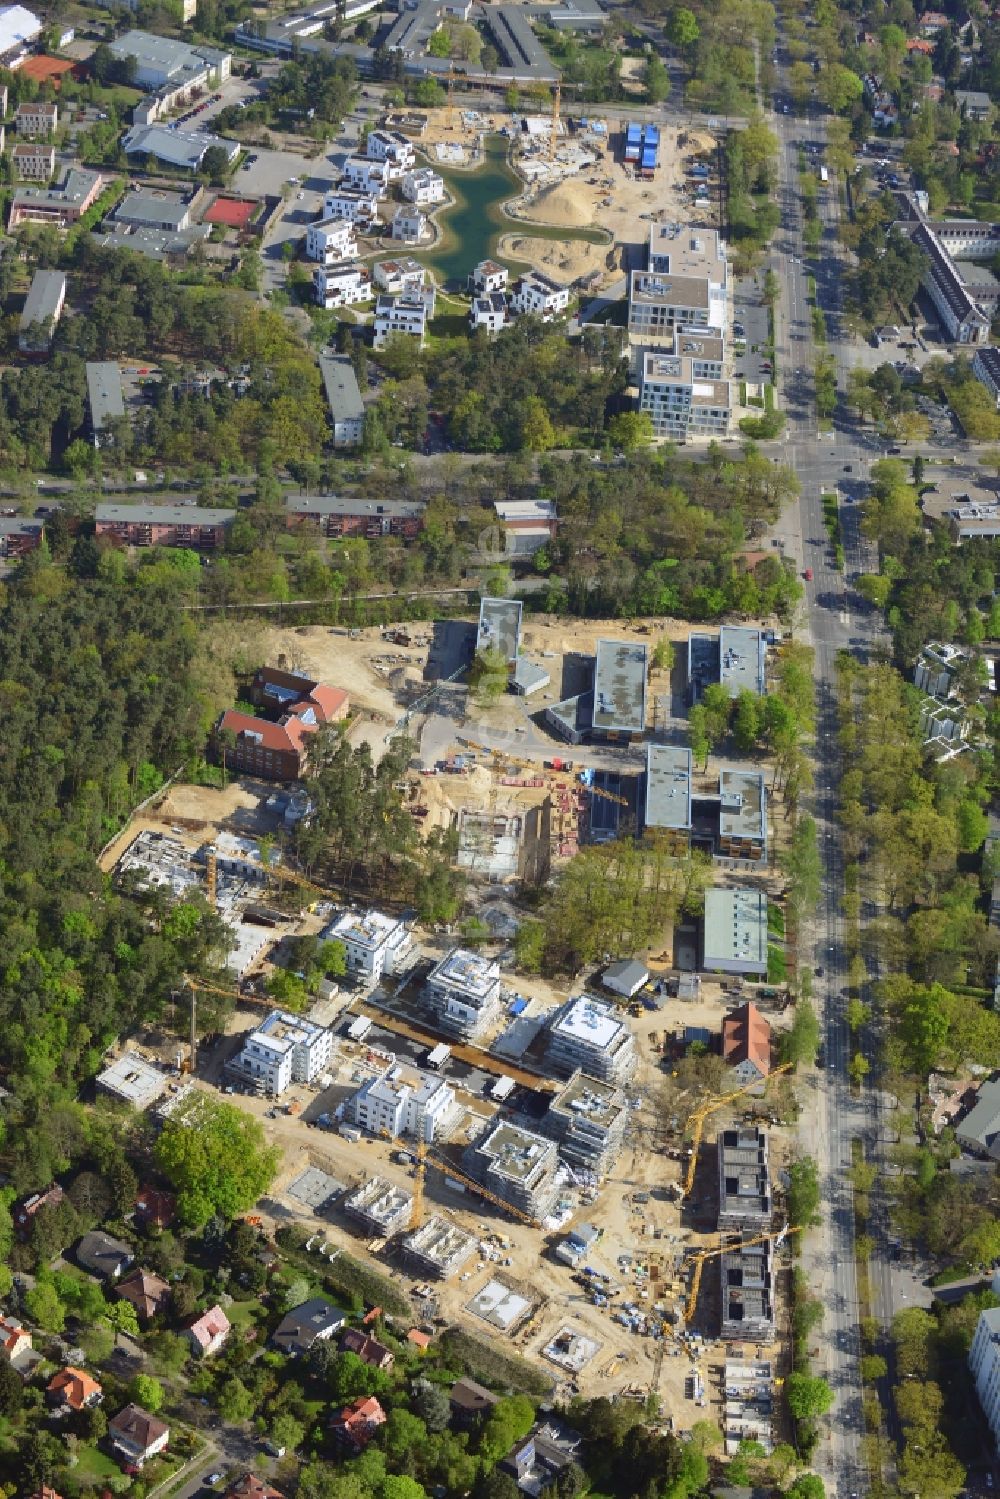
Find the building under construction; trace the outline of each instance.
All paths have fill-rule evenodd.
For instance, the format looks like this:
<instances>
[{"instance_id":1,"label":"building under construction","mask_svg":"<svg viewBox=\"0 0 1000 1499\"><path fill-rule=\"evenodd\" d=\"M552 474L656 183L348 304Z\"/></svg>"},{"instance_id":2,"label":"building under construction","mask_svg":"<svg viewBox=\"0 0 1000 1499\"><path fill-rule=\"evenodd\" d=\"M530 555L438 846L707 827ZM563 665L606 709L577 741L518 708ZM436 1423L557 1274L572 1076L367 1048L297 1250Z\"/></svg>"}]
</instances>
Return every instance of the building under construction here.
<instances>
[{"instance_id":1,"label":"building under construction","mask_svg":"<svg viewBox=\"0 0 1000 1499\"><path fill-rule=\"evenodd\" d=\"M472 873L493 883L523 881L536 885L546 879L549 871L551 826L550 802L548 797L538 805L506 816L503 812L461 807L456 818L459 840L457 863ZM520 784L512 779L501 784Z\"/></svg>"},{"instance_id":2,"label":"building under construction","mask_svg":"<svg viewBox=\"0 0 1000 1499\"><path fill-rule=\"evenodd\" d=\"M547 1029L546 1062L559 1075L570 1077L579 1069L591 1077L607 1082L624 1083L633 1075L636 1065L636 1052L634 1038L618 1006L585 994L569 998L551 1014Z\"/></svg>"},{"instance_id":3,"label":"building under construction","mask_svg":"<svg viewBox=\"0 0 1000 1499\"><path fill-rule=\"evenodd\" d=\"M622 1147L627 1119L627 1108L624 1094L613 1084L588 1076L578 1070L551 1102L542 1125L546 1133L558 1142L560 1156L571 1168L603 1176L611 1169Z\"/></svg>"},{"instance_id":4,"label":"building under construction","mask_svg":"<svg viewBox=\"0 0 1000 1499\"><path fill-rule=\"evenodd\" d=\"M772 1240L751 1244L735 1237L733 1243L719 1259L721 1290L721 1335L724 1340L743 1340L767 1343L773 1340L775 1333L774 1282L773 1266L774 1248Z\"/></svg>"},{"instance_id":5,"label":"building under construction","mask_svg":"<svg viewBox=\"0 0 1000 1499\"><path fill-rule=\"evenodd\" d=\"M718 1136L719 1209L718 1224L720 1230L742 1228L763 1231L770 1227L773 1208L769 1173L767 1132L758 1127L738 1127L724 1130Z\"/></svg>"},{"instance_id":6,"label":"building under construction","mask_svg":"<svg viewBox=\"0 0 1000 1499\"><path fill-rule=\"evenodd\" d=\"M413 1205L413 1195L406 1190L376 1175L358 1187L345 1199L344 1208L349 1217L360 1223L369 1234L388 1237L405 1227L411 1217Z\"/></svg>"},{"instance_id":7,"label":"building under construction","mask_svg":"<svg viewBox=\"0 0 1000 1499\"><path fill-rule=\"evenodd\" d=\"M558 1151L555 1143L496 1116L487 1126L480 1138L464 1152L464 1166L470 1177L481 1184L493 1195L533 1219L541 1219L549 1213L557 1196Z\"/></svg>"},{"instance_id":8,"label":"building under construction","mask_svg":"<svg viewBox=\"0 0 1000 1499\"><path fill-rule=\"evenodd\" d=\"M446 1279L457 1273L476 1249L476 1241L473 1235L436 1215L403 1239L402 1246L406 1257L415 1263L423 1273L441 1279Z\"/></svg>"}]
</instances>

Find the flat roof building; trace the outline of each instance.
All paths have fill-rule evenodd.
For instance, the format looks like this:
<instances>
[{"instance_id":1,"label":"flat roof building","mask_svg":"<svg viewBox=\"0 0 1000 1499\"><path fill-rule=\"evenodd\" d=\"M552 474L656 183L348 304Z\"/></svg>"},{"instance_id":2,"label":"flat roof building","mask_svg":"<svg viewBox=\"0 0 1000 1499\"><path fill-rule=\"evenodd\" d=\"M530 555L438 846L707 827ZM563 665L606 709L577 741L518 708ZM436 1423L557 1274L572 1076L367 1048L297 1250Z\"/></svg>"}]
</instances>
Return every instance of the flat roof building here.
<instances>
[{"instance_id":1,"label":"flat roof building","mask_svg":"<svg viewBox=\"0 0 1000 1499\"><path fill-rule=\"evenodd\" d=\"M139 228L149 228L169 232L179 232L190 227L192 202L178 193L130 190L114 211L113 218L115 222Z\"/></svg>"},{"instance_id":2,"label":"flat roof building","mask_svg":"<svg viewBox=\"0 0 1000 1499\"><path fill-rule=\"evenodd\" d=\"M120 366L114 361L87 362L85 369L88 393L89 425L94 446L99 447L112 440L114 435L113 424L125 416L125 408Z\"/></svg>"},{"instance_id":3,"label":"flat roof building","mask_svg":"<svg viewBox=\"0 0 1000 1499\"><path fill-rule=\"evenodd\" d=\"M705 897L702 964L705 971L766 977L768 964L768 917L766 892L754 889L725 887L707 889Z\"/></svg>"},{"instance_id":4,"label":"flat roof building","mask_svg":"<svg viewBox=\"0 0 1000 1499\"><path fill-rule=\"evenodd\" d=\"M437 1026L447 1034L466 1040L478 1040L500 1017L500 966L498 962L461 948L455 948L439 961L428 976L426 987L426 1002Z\"/></svg>"},{"instance_id":5,"label":"flat roof building","mask_svg":"<svg viewBox=\"0 0 1000 1499\"><path fill-rule=\"evenodd\" d=\"M294 1082L310 1082L328 1067L333 1054L333 1037L331 1031L301 1016L275 1009L265 1019L259 1027L248 1035L240 1052L226 1064L228 1070L239 1076L252 1079L262 1091L278 1095Z\"/></svg>"},{"instance_id":6,"label":"flat roof building","mask_svg":"<svg viewBox=\"0 0 1000 1499\"><path fill-rule=\"evenodd\" d=\"M481 602L476 645L477 653L490 649L499 651L508 664L513 663L519 654L520 636L523 606L520 601L488 597L484 597Z\"/></svg>"},{"instance_id":7,"label":"flat roof building","mask_svg":"<svg viewBox=\"0 0 1000 1499\"><path fill-rule=\"evenodd\" d=\"M363 1225L368 1232L382 1236L390 1236L406 1226L412 1213L413 1200L412 1193L376 1175L360 1185L344 1201L344 1209L349 1216Z\"/></svg>"},{"instance_id":8,"label":"flat roof building","mask_svg":"<svg viewBox=\"0 0 1000 1499\"><path fill-rule=\"evenodd\" d=\"M212 76L220 82L230 75L231 54L211 47L191 44L133 28L109 44L112 52L118 61L135 60L135 85L144 90L193 88Z\"/></svg>"},{"instance_id":9,"label":"flat roof building","mask_svg":"<svg viewBox=\"0 0 1000 1499\"><path fill-rule=\"evenodd\" d=\"M424 502L392 500L373 502L357 497L326 495L317 496L293 494L285 498L286 524L289 530L302 526L312 526L330 539L353 535L374 539L389 535L412 539L423 529L426 506Z\"/></svg>"},{"instance_id":10,"label":"flat roof building","mask_svg":"<svg viewBox=\"0 0 1000 1499\"><path fill-rule=\"evenodd\" d=\"M649 743L646 748L645 786L641 802L643 827L655 833L665 833L680 848L686 847L690 841L692 826L692 756L689 748Z\"/></svg>"},{"instance_id":11,"label":"flat roof building","mask_svg":"<svg viewBox=\"0 0 1000 1499\"><path fill-rule=\"evenodd\" d=\"M993 1434L995 1442L1000 1446L1000 1308L993 1307L981 1311L968 1355L969 1368L973 1377L980 1406Z\"/></svg>"},{"instance_id":12,"label":"flat roof building","mask_svg":"<svg viewBox=\"0 0 1000 1499\"><path fill-rule=\"evenodd\" d=\"M690 634L688 642L688 698L690 703L697 702L707 685L720 682L734 699L744 689L763 696L765 685L766 641L760 630L739 626L722 626L718 635L696 632Z\"/></svg>"},{"instance_id":13,"label":"flat roof building","mask_svg":"<svg viewBox=\"0 0 1000 1499\"><path fill-rule=\"evenodd\" d=\"M402 1242L404 1254L419 1267L422 1273L445 1279L457 1273L470 1257L477 1246L476 1237L438 1215L433 1215L421 1226L406 1236Z\"/></svg>"},{"instance_id":14,"label":"flat roof building","mask_svg":"<svg viewBox=\"0 0 1000 1499\"><path fill-rule=\"evenodd\" d=\"M721 1338L769 1343L775 1336L775 1323L773 1261L773 1245L769 1242L751 1245L740 1239L720 1259L720 1276L722 1299Z\"/></svg>"},{"instance_id":15,"label":"flat roof building","mask_svg":"<svg viewBox=\"0 0 1000 1499\"><path fill-rule=\"evenodd\" d=\"M495 1119L488 1124L480 1138L465 1151L463 1159L468 1173L501 1200L536 1220L546 1216L554 1204L559 1189L557 1181L558 1155L554 1141L528 1131L508 1121Z\"/></svg>"},{"instance_id":16,"label":"flat roof building","mask_svg":"<svg viewBox=\"0 0 1000 1499\"><path fill-rule=\"evenodd\" d=\"M96 1084L97 1090L128 1104L138 1110L145 1110L157 1101L167 1089L168 1077L158 1068L133 1051L127 1051L97 1075Z\"/></svg>"},{"instance_id":17,"label":"flat roof building","mask_svg":"<svg viewBox=\"0 0 1000 1499\"><path fill-rule=\"evenodd\" d=\"M568 999L552 1013L547 1025L546 1061L553 1071L562 1076L572 1076L579 1068L589 1077L606 1082L623 1083L633 1075L636 1063L634 1038L617 1005L585 994Z\"/></svg>"},{"instance_id":18,"label":"flat roof building","mask_svg":"<svg viewBox=\"0 0 1000 1499\"><path fill-rule=\"evenodd\" d=\"M764 1230L770 1226L773 1208L770 1177L767 1133L763 1128L742 1126L721 1131L717 1140L719 1186L719 1229L741 1228Z\"/></svg>"},{"instance_id":19,"label":"flat roof building","mask_svg":"<svg viewBox=\"0 0 1000 1499\"><path fill-rule=\"evenodd\" d=\"M412 945L412 935L408 922L374 909L364 911L344 910L323 932L323 939L342 942L346 950L348 971L361 974L369 981L377 984L384 974L396 974Z\"/></svg>"},{"instance_id":20,"label":"flat roof building","mask_svg":"<svg viewBox=\"0 0 1000 1499\"><path fill-rule=\"evenodd\" d=\"M642 738L645 730L647 667L647 649L645 644L602 639L597 642L595 664L592 733L595 738L632 741Z\"/></svg>"},{"instance_id":21,"label":"flat roof building","mask_svg":"<svg viewBox=\"0 0 1000 1499\"><path fill-rule=\"evenodd\" d=\"M728 769L722 769L720 773L720 814L718 854L725 856L761 861L767 857L767 797L765 777L762 772Z\"/></svg>"},{"instance_id":22,"label":"flat roof building","mask_svg":"<svg viewBox=\"0 0 1000 1499\"><path fill-rule=\"evenodd\" d=\"M345 1112L356 1125L373 1135L386 1135L394 1139L407 1134L428 1144L433 1143L456 1106L454 1089L441 1078L433 1075L420 1075L414 1084L398 1076L398 1066L380 1076L367 1078L345 1106Z\"/></svg>"},{"instance_id":23,"label":"flat roof building","mask_svg":"<svg viewBox=\"0 0 1000 1499\"><path fill-rule=\"evenodd\" d=\"M167 165L181 170L193 172L198 171L207 152L214 148L222 149L229 164L236 160L240 148L238 142L201 130L182 130L156 123L132 126L122 139L122 149L128 155L150 156Z\"/></svg>"},{"instance_id":24,"label":"flat roof building","mask_svg":"<svg viewBox=\"0 0 1000 1499\"><path fill-rule=\"evenodd\" d=\"M34 274L20 319L18 345L22 353L46 352L51 345L53 332L61 317L65 301L67 281L64 273L56 270L37 270Z\"/></svg>"},{"instance_id":25,"label":"flat roof building","mask_svg":"<svg viewBox=\"0 0 1000 1499\"><path fill-rule=\"evenodd\" d=\"M331 419L334 448L356 447L362 440L364 428L364 407L354 367L348 357L324 353L319 356L320 371Z\"/></svg>"},{"instance_id":26,"label":"flat roof building","mask_svg":"<svg viewBox=\"0 0 1000 1499\"><path fill-rule=\"evenodd\" d=\"M560 1157L572 1167L602 1177L611 1169L622 1147L627 1119L627 1108L624 1095L614 1084L585 1074L577 1070L569 1081L552 1099L542 1124L546 1134L558 1140Z\"/></svg>"}]
</instances>

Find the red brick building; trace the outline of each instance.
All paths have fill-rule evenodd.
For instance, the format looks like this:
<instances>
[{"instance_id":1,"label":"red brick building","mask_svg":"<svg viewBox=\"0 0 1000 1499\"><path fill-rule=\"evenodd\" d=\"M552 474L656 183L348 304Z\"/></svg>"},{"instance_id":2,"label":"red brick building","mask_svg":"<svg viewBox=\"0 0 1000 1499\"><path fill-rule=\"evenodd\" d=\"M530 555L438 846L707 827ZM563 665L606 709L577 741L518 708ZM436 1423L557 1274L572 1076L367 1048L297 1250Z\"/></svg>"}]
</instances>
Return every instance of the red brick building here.
<instances>
[{"instance_id":1,"label":"red brick building","mask_svg":"<svg viewBox=\"0 0 1000 1499\"><path fill-rule=\"evenodd\" d=\"M411 539L419 535L424 525L425 504L418 502L392 501L376 502L357 497L287 495L286 500L286 525L289 530L306 528L318 531L326 537L361 536L371 540L389 536Z\"/></svg>"},{"instance_id":2,"label":"red brick building","mask_svg":"<svg viewBox=\"0 0 1000 1499\"><path fill-rule=\"evenodd\" d=\"M222 715L216 727L214 739L215 751L220 760L224 752L228 768L270 780L289 781L300 779L304 771L309 736L321 725L342 720L349 712L349 696L344 691L272 668L262 668L257 672L251 691L252 702L261 709L260 717L229 709Z\"/></svg>"},{"instance_id":3,"label":"red brick building","mask_svg":"<svg viewBox=\"0 0 1000 1499\"><path fill-rule=\"evenodd\" d=\"M162 545L201 550L213 550L223 546L226 533L236 514L235 510L203 508L192 505L166 505L98 504L96 512L96 536L113 536L124 545L144 547Z\"/></svg>"}]
</instances>

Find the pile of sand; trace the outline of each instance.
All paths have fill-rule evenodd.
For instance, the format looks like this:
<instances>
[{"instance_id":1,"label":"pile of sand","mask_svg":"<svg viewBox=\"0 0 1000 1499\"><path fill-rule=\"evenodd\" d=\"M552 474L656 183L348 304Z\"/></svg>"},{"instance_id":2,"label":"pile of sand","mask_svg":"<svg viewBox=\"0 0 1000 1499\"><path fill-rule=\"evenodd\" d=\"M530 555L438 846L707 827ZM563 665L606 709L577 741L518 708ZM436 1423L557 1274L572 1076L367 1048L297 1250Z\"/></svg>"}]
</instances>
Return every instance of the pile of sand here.
<instances>
[{"instance_id":1,"label":"pile of sand","mask_svg":"<svg viewBox=\"0 0 1000 1499\"><path fill-rule=\"evenodd\" d=\"M557 281L568 284L595 271L606 272L607 248L582 242L564 242L532 237L507 235L503 237L500 247L514 259L527 262L536 267L543 267Z\"/></svg>"},{"instance_id":2,"label":"pile of sand","mask_svg":"<svg viewBox=\"0 0 1000 1499\"><path fill-rule=\"evenodd\" d=\"M554 225L570 227L587 226L593 224L593 194L587 192L584 187L568 180L543 189L533 203L523 210L523 217Z\"/></svg>"}]
</instances>

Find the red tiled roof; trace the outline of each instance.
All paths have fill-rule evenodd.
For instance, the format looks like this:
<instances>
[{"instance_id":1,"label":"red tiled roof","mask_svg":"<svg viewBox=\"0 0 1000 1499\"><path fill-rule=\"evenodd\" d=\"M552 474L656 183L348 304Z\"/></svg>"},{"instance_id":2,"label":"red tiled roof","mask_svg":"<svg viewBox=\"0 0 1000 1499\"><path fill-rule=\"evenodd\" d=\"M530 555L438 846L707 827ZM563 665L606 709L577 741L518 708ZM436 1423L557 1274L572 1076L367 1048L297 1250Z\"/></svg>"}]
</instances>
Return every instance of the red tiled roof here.
<instances>
[{"instance_id":1,"label":"red tiled roof","mask_svg":"<svg viewBox=\"0 0 1000 1499\"><path fill-rule=\"evenodd\" d=\"M189 1325L188 1331L193 1334L203 1348L208 1346L219 1334L227 1334L230 1330L231 1324L220 1306L216 1305Z\"/></svg>"},{"instance_id":2,"label":"red tiled roof","mask_svg":"<svg viewBox=\"0 0 1000 1499\"><path fill-rule=\"evenodd\" d=\"M247 1472L227 1489L226 1493L227 1499L285 1499L280 1491L263 1481L254 1474Z\"/></svg>"},{"instance_id":3,"label":"red tiled roof","mask_svg":"<svg viewBox=\"0 0 1000 1499\"><path fill-rule=\"evenodd\" d=\"M139 1269L120 1282L115 1289L118 1296L131 1302L135 1306L139 1316L149 1318L155 1315L169 1299L170 1288L167 1282L154 1273Z\"/></svg>"},{"instance_id":4,"label":"red tiled roof","mask_svg":"<svg viewBox=\"0 0 1000 1499\"><path fill-rule=\"evenodd\" d=\"M430 1335L415 1328L408 1331L407 1336L407 1341L418 1348L424 1350L430 1346L432 1339Z\"/></svg>"},{"instance_id":5,"label":"red tiled roof","mask_svg":"<svg viewBox=\"0 0 1000 1499\"><path fill-rule=\"evenodd\" d=\"M136 1215L145 1223L160 1227L166 1227L173 1223L176 1215L174 1197L168 1192L146 1186L140 1189L135 1202Z\"/></svg>"},{"instance_id":6,"label":"red tiled roof","mask_svg":"<svg viewBox=\"0 0 1000 1499\"><path fill-rule=\"evenodd\" d=\"M272 723L264 719L234 710L225 710L219 723L219 731L230 730L238 737L244 734L251 734L258 738L262 748L273 751L298 753L302 747L302 737L309 730L296 719L285 723Z\"/></svg>"},{"instance_id":7,"label":"red tiled roof","mask_svg":"<svg viewBox=\"0 0 1000 1499\"><path fill-rule=\"evenodd\" d=\"M766 1076L770 1069L770 1046L771 1028L769 1023L752 1002L747 1002L731 1015L724 1018L722 1030L723 1059L732 1066L750 1060L762 1075Z\"/></svg>"},{"instance_id":8,"label":"red tiled roof","mask_svg":"<svg viewBox=\"0 0 1000 1499\"><path fill-rule=\"evenodd\" d=\"M30 1347L31 1338L30 1334L19 1322L16 1318L9 1316L1 1316L0 1321L0 1347L10 1355L23 1337L28 1337Z\"/></svg>"},{"instance_id":9,"label":"red tiled roof","mask_svg":"<svg viewBox=\"0 0 1000 1499\"><path fill-rule=\"evenodd\" d=\"M53 1377L47 1386L47 1393L60 1396L65 1403L75 1410L83 1410L90 1399L102 1395L102 1386L86 1373L72 1366L66 1366Z\"/></svg>"},{"instance_id":10,"label":"red tiled roof","mask_svg":"<svg viewBox=\"0 0 1000 1499\"><path fill-rule=\"evenodd\" d=\"M334 1417L331 1425L334 1431L344 1435L359 1449L365 1446L374 1434L375 1430L386 1422L386 1414L375 1396L361 1396L345 1407Z\"/></svg>"},{"instance_id":11,"label":"red tiled roof","mask_svg":"<svg viewBox=\"0 0 1000 1499\"><path fill-rule=\"evenodd\" d=\"M341 1350L355 1353L364 1363L374 1367L380 1367L395 1360L391 1351L377 1340L355 1329L348 1329L344 1334L341 1341Z\"/></svg>"},{"instance_id":12,"label":"red tiled roof","mask_svg":"<svg viewBox=\"0 0 1000 1499\"><path fill-rule=\"evenodd\" d=\"M935 50L935 44L928 39L916 38L909 38L906 43L906 47L907 51L921 53L927 55L932 54Z\"/></svg>"}]
</instances>

